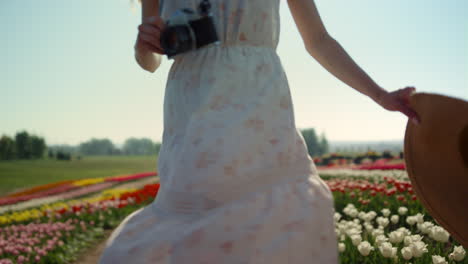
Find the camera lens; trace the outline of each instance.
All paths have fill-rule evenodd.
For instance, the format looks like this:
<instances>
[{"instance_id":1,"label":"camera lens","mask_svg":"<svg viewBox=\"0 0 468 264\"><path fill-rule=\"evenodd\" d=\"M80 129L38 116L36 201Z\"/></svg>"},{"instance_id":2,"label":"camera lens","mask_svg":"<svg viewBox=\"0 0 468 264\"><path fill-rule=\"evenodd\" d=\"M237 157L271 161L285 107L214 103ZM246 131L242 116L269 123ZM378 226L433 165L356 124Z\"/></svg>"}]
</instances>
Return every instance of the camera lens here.
<instances>
[{"instance_id":1,"label":"camera lens","mask_svg":"<svg viewBox=\"0 0 468 264\"><path fill-rule=\"evenodd\" d=\"M161 45L165 52L169 56L184 52L192 49L193 41L190 34L190 30L187 26L183 25L176 26L172 26L163 31L161 35Z\"/></svg>"}]
</instances>

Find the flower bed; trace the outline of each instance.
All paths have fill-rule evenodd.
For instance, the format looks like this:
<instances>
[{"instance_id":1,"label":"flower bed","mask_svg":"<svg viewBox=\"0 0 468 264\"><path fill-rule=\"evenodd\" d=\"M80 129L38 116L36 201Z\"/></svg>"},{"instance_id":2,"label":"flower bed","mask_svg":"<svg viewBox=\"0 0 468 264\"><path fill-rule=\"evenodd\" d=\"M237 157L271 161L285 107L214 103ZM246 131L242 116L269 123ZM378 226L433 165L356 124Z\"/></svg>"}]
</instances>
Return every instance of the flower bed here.
<instances>
[{"instance_id":1,"label":"flower bed","mask_svg":"<svg viewBox=\"0 0 468 264\"><path fill-rule=\"evenodd\" d=\"M465 250L449 233L437 224L420 203L414 193L410 181L386 176L376 177L368 177L358 176L350 177L322 176L325 180L333 194L335 205L335 231L339 241L340 263L405 263L422 264L433 263L437 264L452 263L468 263Z\"/></svg>"},{"instance_id":2,"label":"flower bed","mask_svg":"<svg viewBox=\"0 0 468 264\"><path fill-rule=\"evenodd\" d=\"M0 263L69 263L75 259L79 250L86 247L94 240L102 236L104 229L111 229L115 227L129 214L151 202L156 196L159 189L159 183L147 185L135 191L123 193L119 192L118 196L103 196L100 200L96 200L92 203L85 199L75 200L37 209L35 217L30 218L16 219L16 221L5 223L0 228Z\"/></svg>"},{"instance_id":3,"label":"flower bed","mask_svg":"<svg viewBox=\"0 0 468 264\"><path fill-rule=\"evenodd\" d=\"M11 224L24 223L28 223L36 220L47 221L57 213L62 214L68 211L73 211L73 207L75 207L75 212L78 205L80 208L84 206L92 211L102 209L102 203L109 200L111 201L116 200L122 201L122 203L128 202L128 198L133 196L137 203L143 201L153 198L159 189L159 183L146 185L145 187L135 190L132 189L128 190L117 189L117 191L109 190L102 191L102 195L94 197L77 199L73 200L57 202L49 204L43 205L40 207L26 210L10 212L0 215L0 226L3 226ZM106 204L104 208L108 207Z\"/></svg>"},{"instance_id":4,"label":"flower bed","mask_svg":"<svg viewBox=\"0 0 468 264\"><path fill-rule=\"evenodd\" d=\"M153 176L157 176L157 172L147 172L145 173L140 173L129 175L119 176L115 177L101 178L91 178L78 180L68 181L63 181L44 185L38 186L19 192L8 195L4 197L0 197L0 206L5 206L27 201L34 199L38 199L50 196L52 195L65 193L71 191L69 190L77 189L81 187L85 187L103 183L104 182L122 182L131 181L148 177Z\"/></svg>"},{"instance_id":5,"label":"flower bed","mask_svg":"<svg viewBox=\"0 0 468 264\"><path fill-rule=\"evenodd\" d=\"M19 196L28 195L42 191L54 188L62 185L66 185L71 183L75 180L68 180L64 181L56 182L53 183L36 186L25 190L9 194L4 197L15 197Z\"/></svg>"},{"instance_id":6,"label":"flower bed","mask_svg":"<svg viewBox=\"0 0 468 264\"><path fill-rule=\"evenodd\" d=\"M335 205L335 231L338 238L338 249L340 253L340 263L406 263L421 264L468 263L465 250L461 245L428 214L415 195L406 173L395 170L359 171L351 170L318 171L333 193ZM114 228L129 214L151 202L157 195L160 184L147 184L143 188L124 190L117 188L102 191L101 195L45 205L39 208L0 215L0 263L35 263L38 257L40 263L67 263L75 258L79 248L85 247L88 242L99 237L104 229Z\"/></svg>"},{"instance_id":7,"label":"flower bed","mask_svg":"<svg viewBox=\"0 0 468 264\"><path fill-rule=\"evenodd\" d=\"M106 181L121 182L126 181L139 179L148 177L153 176L157 176L157 172L149 172L145 173L141 173L130 175L113 177L109 178L106 178Z\"/></svg>"},{"instance_id":8,"label":"flower bed","mask_svg":"<svg viewBox=\"0 0 468 264\"><path fill-rule=\"evenodd\" d=\"M50 189L26 195L17 196L13 197L8 197L0 198L0 206L14 204L20 202L27 201L32 199L41 198L49 196L56 194L63 193L77 188L79 188L71 183L67 183Z\"/></svg>"},{"instance_id":9,"label":"flower bed","mask_svg":"<svg viewBox=\"0 0 468 264\"><path fill-rule=\"evenodd\" d=\"M386 164L380 165L376 164L370 165L363 165L352 169L361 170L405 170L406 168L405 163L402 163L398 164Z\"/></svg>"}]
</instances>

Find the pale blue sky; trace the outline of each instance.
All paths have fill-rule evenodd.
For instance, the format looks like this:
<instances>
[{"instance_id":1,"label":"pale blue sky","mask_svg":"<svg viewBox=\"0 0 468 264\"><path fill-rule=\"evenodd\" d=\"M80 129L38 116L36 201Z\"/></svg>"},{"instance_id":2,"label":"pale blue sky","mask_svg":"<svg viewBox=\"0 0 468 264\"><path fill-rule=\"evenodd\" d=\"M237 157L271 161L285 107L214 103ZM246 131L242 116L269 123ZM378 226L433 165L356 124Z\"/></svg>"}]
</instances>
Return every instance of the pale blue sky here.
<instances>
[{"instance_id":1,"label":"pale blue sky","mask_svg":"<svg viewBox=\"0 0 468 264\"><path fill-rule=\"evenodd\" d=\"M0 30L2 37L0 44L0 134L12 135L23 129L44 137L49 144L77 144L93 137L109 138L119 145L128 137L148 137L156 141L161 141L163 129L163 100L166 78L172 62L164 58L163 64L154 75L141 69L134 60L133 48L141 18L139 5L132 12L130 0L53 0L0 1ZM386 1L356 0L352 1L332 0L315 0L327 30L378 84L390 91L410 85L416 86L418 92L433 92L468 100L468 0L398 0ZM407 119L402 113L385 111L370 99L335 78L306 53L285 1L281 2L281 37L278 52L288 77L293 100L297 128L314 127L318 133L324 132L329 140L402 140Z\"/></svg>"}]
</instances>

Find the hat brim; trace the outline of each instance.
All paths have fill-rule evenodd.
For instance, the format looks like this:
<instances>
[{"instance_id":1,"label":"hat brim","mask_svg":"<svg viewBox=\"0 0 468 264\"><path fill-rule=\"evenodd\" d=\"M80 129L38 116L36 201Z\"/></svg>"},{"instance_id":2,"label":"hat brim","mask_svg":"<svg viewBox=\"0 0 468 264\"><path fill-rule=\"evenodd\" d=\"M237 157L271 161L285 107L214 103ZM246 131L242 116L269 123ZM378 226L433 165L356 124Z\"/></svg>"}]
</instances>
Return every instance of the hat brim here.
<instances>
[{"instance_id":1,"label":"hat brim","mask_svg":"<svg viewBox=\"0 0 468 264\"><path fill-rule=\"evenodd\" d=\"M465 247L468 247L468 137L468 102L460 99L435 94L423 93L415 93L410 98L410 105L418 114L421 119L421 125L416 125L408 120L406 128L404 143L404 157L408 174L416 195L432 217L460 243Z\"/></svg>"}]
</instances>

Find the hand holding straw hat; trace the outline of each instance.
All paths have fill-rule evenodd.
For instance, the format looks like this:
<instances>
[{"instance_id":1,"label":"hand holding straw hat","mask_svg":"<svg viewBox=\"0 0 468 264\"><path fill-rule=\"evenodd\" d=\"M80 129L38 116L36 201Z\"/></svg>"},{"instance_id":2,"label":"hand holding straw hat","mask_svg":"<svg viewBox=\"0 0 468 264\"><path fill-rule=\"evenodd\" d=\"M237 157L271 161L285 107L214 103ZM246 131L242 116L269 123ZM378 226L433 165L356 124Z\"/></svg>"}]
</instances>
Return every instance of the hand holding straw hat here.
<instances>
[{"instance_id":1,"label":"hand holding straw hat","mask_svg":"<svg viewBox=\"0 0 468 264\"><path fill-rule=\"evenodd\" d=\"M406 115L410 119L416 124L420 124L421 120L415 111L411 107L409 103L410 99L409 99L411 95L415 93L415 87L410 86L402 88L392 92L387 92L378 99L378 103L385 109L391 111L399 111Z\"/></svg>"},{"instance_id":2,"label":"hand holding straw hat","mask_svg":"<svg viewBox=\"0 0 468 264\"><path fill-rule=\"evenodd\" d=\"M409 105L418 114L422 121L420 125L416 125L411 122L407 123L404 142L404 154L408 175L411 181L416 195L432 217L460 243L465 247L468 247L468 101L443 95L427 93L416 93L409 97Z\"/></svg>"}]
</instances>

